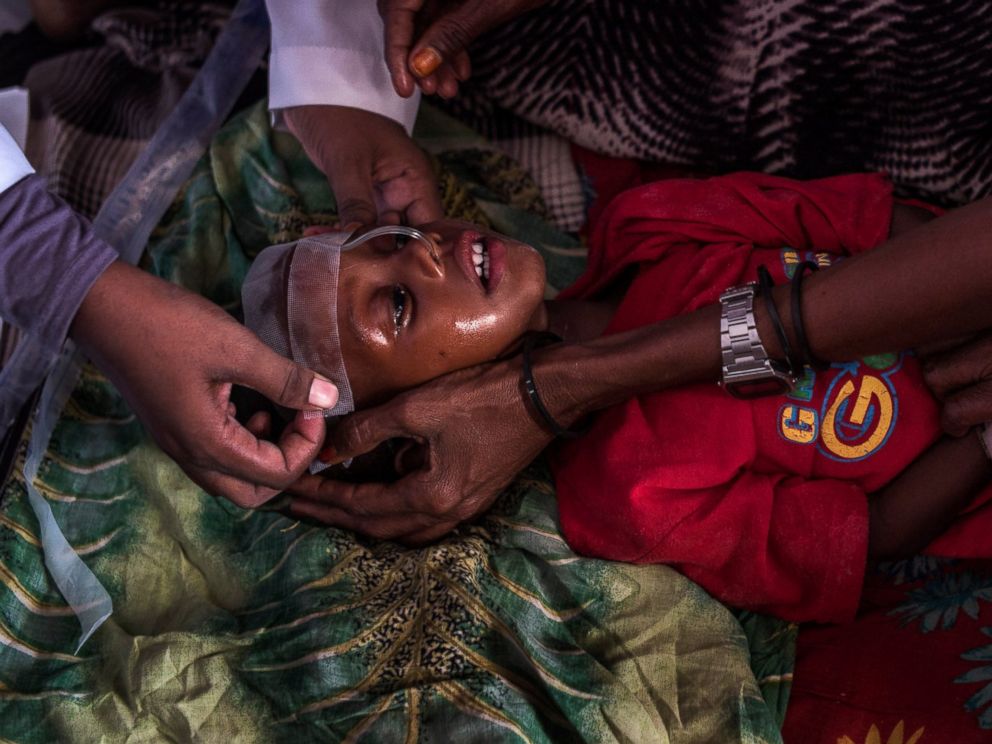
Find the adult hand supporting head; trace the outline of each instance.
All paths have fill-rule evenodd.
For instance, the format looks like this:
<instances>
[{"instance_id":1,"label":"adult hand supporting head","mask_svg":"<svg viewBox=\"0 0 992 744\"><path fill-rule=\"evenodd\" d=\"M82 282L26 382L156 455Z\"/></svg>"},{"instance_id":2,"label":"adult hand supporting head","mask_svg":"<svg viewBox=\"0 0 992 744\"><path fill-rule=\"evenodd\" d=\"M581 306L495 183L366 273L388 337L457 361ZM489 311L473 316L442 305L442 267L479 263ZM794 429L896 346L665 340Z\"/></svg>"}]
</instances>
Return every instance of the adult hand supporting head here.
<instances>
[{"instance_id":1,"label":"adult hand supporting head","mask_svg":"<svg viewBox=\"0 0 992 744\"><path fill-rule=\"evenodd\" d=\"M377 113L344 106L311 105L284 109L284 119L288 128L302 144L308 156L327 176L337 201L340 224L423 224L443 217L435 176L429 159L398 123Z\"/></svg>"},{"instance_id":2,"label":"adult hand supporting head","mask_svg":"<svg viewBox=\"0 0 992 744\"><path fill-rule=\"evenodd\" d=\"M433 540L487 509L499 493L553 438L529 416L520 387L520 358L452 373L405 393L378 407L352 414L331 431L329 438L337 462L370 451L387 438L412 438L424 448L425 463L394 483L348 483L306 474L287 490L294 495L291 512L383 539L393 539L416 544Z\"/></svg>"},{"instance_id":3,"label":"adult hand supporting head","mask_svg":"<svg viewBox=\"0 0 992 744\"><path fill-rule=\"evenodd\" d=\"M941 403L941 422L945 431L954 436L963 436L974 426L992 421L992 332L967 341L955 347L927 357L924 361L924 376L928 386Z\"/></svg>"},{"instance_id":4,"label":"adult hand supporting head","mask_svg":"<svg viewBox=\"0 0 992 744\"><path fill-rule=\"evenodd\" d=\"M86 296L69 332L84 353L115 383L162 449L200 486L243 507L257 507L297 479L315 458L323 441L325 425L321 417L306 418L300 412L277 443L262 441L236 421L230 395L234 383L255 389L278 404L290 408L322 409L335 405L338 391L332 384L273 352L248 330L206 299L121 262L115 262L103 273Z\"/></svg>"},{"instance_id":5,"label":"adult hand supporting head","mask_svg":"<svg viewBox=\"0 0 992 744\"><path fill-rule=\"evenodd\" d=\"M481 34L523 13L543 5L547 0L379 0L379 11L384 23L385 57L395 89L400 96L409 97L418 84L425 94L437 93L446 99L457 95L459 81L466 81L472 72L467 49L470 43Z\"/></svg>"}]
</instances>

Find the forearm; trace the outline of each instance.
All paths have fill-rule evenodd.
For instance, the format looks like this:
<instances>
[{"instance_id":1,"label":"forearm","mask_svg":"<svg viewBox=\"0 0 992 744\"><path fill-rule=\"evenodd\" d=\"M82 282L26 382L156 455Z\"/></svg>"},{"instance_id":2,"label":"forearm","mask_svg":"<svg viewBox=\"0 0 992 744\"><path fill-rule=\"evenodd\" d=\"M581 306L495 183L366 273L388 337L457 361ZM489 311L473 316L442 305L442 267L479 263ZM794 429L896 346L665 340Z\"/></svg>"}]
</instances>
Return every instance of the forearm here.
<instances>
[{"instance_id":1,"label":"forearm","mask_svg":"<svg viewBox=\"0 0 992 744\"><path fill-rule=\"evenodd\" d=\"M949 213L925 225L891 239L877 249L848 260L807 278L804 285L803 309L809 344L819 357L836 361L854 360L868 354L898 351L977 332L992 327L992 233L992 200L987 199ZM787 308L787 288L782 287L777 295L780 308Z\"/></svg>"},{"instance_id":2,"label":"forearm","mask_svg":"<svg viewBox=\"0 0 992 744\"><path fill-rule=\"evenodd\" d=\"M992 200L986 200L954 212L894 238L873 251L846 259L829 269L806 277L803 287L804 326L812 350L818 357L833 361L848 361L868 355L902 350L950 337L957 337L992 327L992 260ZM720 376L719 307L715 304L695 312L635 330L575 345L550 348L535 356L535 375L542 383L541 394L549 398L551 410L563 425L573 423L587 414L637 395L690 383L719 381ZM759 334L771 358L785 358L768 315L764 298L754 304ZM776 287L773 296L788 334L795 348L796 338L789 309L790 285Z\"/></svg>"},{"instance_id":3,"label":"forearm","mask_svg":"<svg viewBox=\"0 0 992 744\"><path fill-rule=\"evenodd\" d=\"M869 498L869 543L868 554L870 559L898 559L916 554L947 528L955 516L963 510L992 477L992 464L976 435L960 438L942 438L923 454L894 481Z\"/></svg>"},{"instance_id":4,"label":"forearm","mask_svg":"<svg viewBox=\"0 0 992 744\"><path fill-rule=\"evenodd\" d=\"M542 397L561 425L570 426L586 415L642 394L697 382L719 380L721 366L719 333L720 308L714 305L695 312L623 333L601 337L587 342L555 346L534 353L535 376L540 384Z\"/></svg>"}]
</instances>

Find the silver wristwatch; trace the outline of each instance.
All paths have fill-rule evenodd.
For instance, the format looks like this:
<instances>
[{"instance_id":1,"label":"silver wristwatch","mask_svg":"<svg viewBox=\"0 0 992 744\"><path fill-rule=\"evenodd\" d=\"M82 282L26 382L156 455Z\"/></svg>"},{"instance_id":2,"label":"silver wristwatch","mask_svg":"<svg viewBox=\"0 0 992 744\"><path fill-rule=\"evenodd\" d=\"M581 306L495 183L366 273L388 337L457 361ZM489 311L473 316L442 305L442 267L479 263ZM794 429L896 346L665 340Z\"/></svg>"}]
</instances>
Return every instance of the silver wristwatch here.
<instances>
[{"instance_id":1,"label":"silver wristwatch","mask_svg":"<svg viewBox=\"0 0 992 744\"><path fill-rule=\"evenodd\" d=\"M721 321L720 332L722 363L722 385L728 393L738 398L751 398L788 392L794 388L796 380L786 366L769 358L759 337L754 312L754 301L757 291L756 283L751 283L728 289L720 295Z\"/></svg>"}]
</instances>

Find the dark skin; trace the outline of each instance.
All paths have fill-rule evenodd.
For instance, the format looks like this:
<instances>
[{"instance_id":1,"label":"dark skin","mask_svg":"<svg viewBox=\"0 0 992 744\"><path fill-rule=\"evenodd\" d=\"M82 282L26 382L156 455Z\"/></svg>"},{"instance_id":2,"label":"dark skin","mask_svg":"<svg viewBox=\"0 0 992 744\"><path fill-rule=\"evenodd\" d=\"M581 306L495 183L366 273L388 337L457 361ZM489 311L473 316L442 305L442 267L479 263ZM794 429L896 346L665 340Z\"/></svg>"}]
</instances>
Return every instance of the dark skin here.
<instances>
[{"instance_id":1,"label":"dark skin","mask_svg":"<svg viewBox=\"0 0 992 744\"><path fill-rule=\"evenodd\" d=\"M942 426L947 433L956 437L964 436L971 428L992 420L992 333L985 333L952 345L946 346L928 356L924 365L924 373L928 386L942 404L941 417Z\"/></svg>"},{"instance_id":2,"label":"dark skin","mask_svg":"<svg viewBox=\"0 0 992 744\"><path fill-rule=\"evenodd\" d=\"M489 365L460 370L397 397L388 406L389 416L358 412L329 433L332 448L324 453L338 460L372 449L365 445L392 438L412 438L419 446L422 464L393 484L346 484L305 475L292 489L294 512L379 537L417 543L432 540L485 510L502 487L552 440L519 390L520 360L516 357ZM985 291L992 268L978 269L983 248L975 233L992 227L992 202L982 202L922 227L921 215L899 208L893 222L893 239L883 248L848 260L806 279L804 313L811 346L824 356L839 361L941 341L948 337L979 332L992 325L992 310ZM641 394L719 377L719 308L715 306L626 333L597 338L611 311L611 304L549 303L548 324L574 343L536 352L535 371L545 402L558 422L570 426L589 414ZM914 554L942 531L992 475L989 463L976 436L960 439L944 438L870 500L869 557L888 558ZM451 453L469 432L479 448L493 447L503 454L499 462ZM783 356L761 302L756 309L760 332L772 356ZM773 294L791 340L797 343L788 310L788 287L778 287ZM451 409L449 391L469 388L477 392L472 407ZM850 312L867 319L856 328L834 321ZM956 248L941 254L933 249L935 241Z\"/></svg>"},{"instance_id":3,"label":"dark skin","mask_svg":"<svg viewBox=\"0 0 992 744\"><path fill-rule=\"evenodd\" d=\"M410 97L417 86L426 94L437 94L445 99L457 96L459 82L467 81L472 71L467 47L475 38L521 14L543 5L545 0L379 0L378 7L383 20L385 57L396 92L403 97Z\"/></svg>"},{"instance_id":4,"label":"dark skin","mask_svg":"<svg viewBox=\"0 0 992 744\"><path fill-rule=\"evenodd\" d=\"M507 475L539 453L552 440L523 402L519 384L519 358L448 375L344 420L331 434L330 452L342 459L372 449L390 437L404 438L421 446L423 465L394 486L337 488L310 481L299 490L315 502L298 507L354 529L382 537L420 541L436 538L485 509L510 479ZM555 396L552 412L565 424L636 393L675 384L716 379L720 370L714 350L716 314L583 345L550 349L537 353L536 369L545 397ZM342 222L396 221L397 213L409 225L441 217L430 167L398 126L384 127L373 137L366 136L367 127L379 124L379 115L336 107L308 107L287 111L287 121L320 167L328 174L343 205ZM470 72L466 47L477 36L493 27L501 13L508 18L542 4L521 0L486 3L465 1L380 0L379 10L384 20L386 59L396 92L408 97L418 85L424 92L452 96ZM946 352L927 359L926 378L943 404L944 429L957 436L992 416L992 340L966 340L954 351L947 350L947 340L924 328L925 346L942 345ZM694 359L679 355L679 339L695 338L693 329L711 334L709 347ZM854 358L861 348L882 348L887 338L875 328L865 328L865 333L851 338ZM618 351L635 364L623 369L629 380L616 379L616 365L596 360ZM400 189L380 189L383 163L399 180ZM685 363L677 376L659 370L666 357ZM416 60L427 46L439 53L429 70ZM480 431L476 421L492 416L499 430ZM944 236L935 235L930 249L940 256ZM759 307L765 339L772 333ZM896 212L894 234L900 233L901 212ZM909 348L919 341L913 337L896 348ZM299 112L300 126L294 126L290 114ZM845 350L844 334L833 342ZM823 280L818 276L807 283L813 287ZM388 193L394 203L382 203Z\"/></svg>"},{"instance_id":5,"label":"dark skin","mask_svg":"<svg viewBox=\"0 0 992 744\"><path fill-rule=\"evenodd\" d=\"M243 507L257 507L297 479L314 459L324 439L323 421L297 414L275 443L257 437L254 429L244 427L236 419L230 392L235 384L253 389L287 409L318 409L334 406L338 391L328 382L275 353L222 309L195 294L117 260L102 274L84 299L69 332L82 351L115 383L160 447L200 486Z\"/></svg>"}]
</instances>

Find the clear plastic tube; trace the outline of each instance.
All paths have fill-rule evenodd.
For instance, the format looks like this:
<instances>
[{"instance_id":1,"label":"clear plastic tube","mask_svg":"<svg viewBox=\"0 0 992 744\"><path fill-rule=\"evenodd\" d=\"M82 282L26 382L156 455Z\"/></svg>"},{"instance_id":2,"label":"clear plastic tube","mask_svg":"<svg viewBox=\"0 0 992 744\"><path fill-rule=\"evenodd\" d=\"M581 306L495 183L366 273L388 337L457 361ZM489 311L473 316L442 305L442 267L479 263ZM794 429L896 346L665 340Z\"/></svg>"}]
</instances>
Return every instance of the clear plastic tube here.
<instances>
[{"instance_id":1,"label":"clear plastic tube","mask_svg":"<svg viewBox=\"0 0 992 744\"><path fill-rule=\"evenodd\" d=\"M387 225L374 228L362 234L347 240L342 244L342 250L347 250L358 246L370 240L388 235L402 235L417 240L426 246L430 255L436 263L440 263L441 259L436 243L429 236L417 229L405 226L393 225Z\"/></svg>"}]
</instances>

